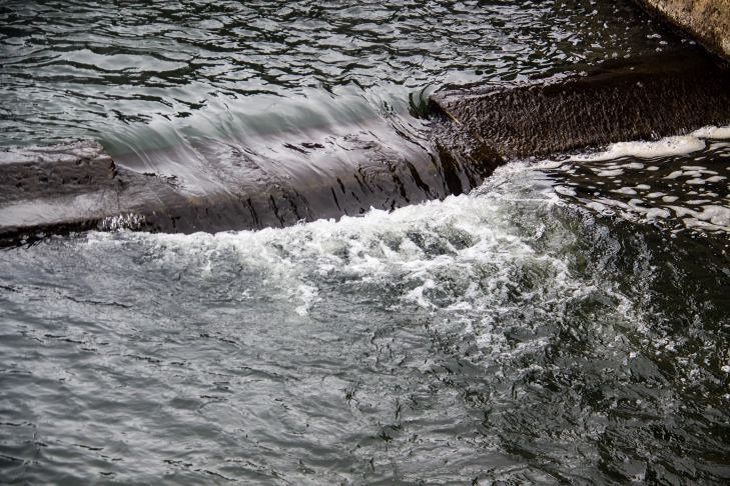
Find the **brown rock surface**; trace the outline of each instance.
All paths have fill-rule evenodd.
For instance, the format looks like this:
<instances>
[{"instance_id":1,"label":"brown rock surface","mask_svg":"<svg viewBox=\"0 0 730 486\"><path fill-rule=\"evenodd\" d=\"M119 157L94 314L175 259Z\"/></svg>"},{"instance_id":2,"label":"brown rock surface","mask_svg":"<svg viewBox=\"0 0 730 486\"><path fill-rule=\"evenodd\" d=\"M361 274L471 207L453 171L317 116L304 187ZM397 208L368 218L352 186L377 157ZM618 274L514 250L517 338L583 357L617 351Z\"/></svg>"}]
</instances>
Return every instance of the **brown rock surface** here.
<instances>
[{"instance_id":1,"label":"brown rock surface","mask_svg":"<svg viewBox=\"0 0 730 486\"><path fill-rule=\"evenodd\" d=\"M628 140L652 139L687 132L707 125L730 124L730 72L719 67L699 49L672 56L663 55L626 65L618 65L600 68L592 72L524 83L489 85L470 89L440 92L431 97L434 108L444 113L464 130L509 158L540 156Z\"/></svg>"},{"instance_id":2,"label":"brown rock surface","mask_svg":"<svg viewBox=\"0 0 730 486\"><path fill-rule=\"evenodd\" d=\"M730 0L638 0L644 7L663 16L675 25L688 32L709 49L730 60Z\"/></svg>"}]
</instances>

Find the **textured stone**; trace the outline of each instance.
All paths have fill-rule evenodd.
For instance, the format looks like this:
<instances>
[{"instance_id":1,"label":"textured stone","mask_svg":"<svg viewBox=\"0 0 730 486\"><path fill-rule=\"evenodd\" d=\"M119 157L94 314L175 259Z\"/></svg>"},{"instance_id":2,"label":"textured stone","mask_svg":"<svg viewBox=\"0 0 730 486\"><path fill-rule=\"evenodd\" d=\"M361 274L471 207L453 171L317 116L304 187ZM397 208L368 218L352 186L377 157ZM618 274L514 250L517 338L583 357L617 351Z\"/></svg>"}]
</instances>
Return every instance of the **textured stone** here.
<instances>
[{"instance_id":1,"label":"textured stone","mask_svg":"<svg viewBox=\"0 0 730 486\"><path fill-rule=\"evenodd\" d=\"M508 158L538 156L629 140L651 139L688 132L706 125L730 123L730 73L720 68L698 48L676 56L661 55L636 64L604 67L591 72L526 83L492 85L475 88L437 93L431 99L433 105L461 128Z\"/></svg>"},{"instance_id":2,"label":"textured stone","mask_svg":"<svg viewBox=\"0 0 730 486\"><path fill-rule=\"evenodd\" d=\"M636 0L642 5L652 12L660 14L675 25L688 32L709 49L730 60L730 0Z\"/></svg>"}]
</instances>

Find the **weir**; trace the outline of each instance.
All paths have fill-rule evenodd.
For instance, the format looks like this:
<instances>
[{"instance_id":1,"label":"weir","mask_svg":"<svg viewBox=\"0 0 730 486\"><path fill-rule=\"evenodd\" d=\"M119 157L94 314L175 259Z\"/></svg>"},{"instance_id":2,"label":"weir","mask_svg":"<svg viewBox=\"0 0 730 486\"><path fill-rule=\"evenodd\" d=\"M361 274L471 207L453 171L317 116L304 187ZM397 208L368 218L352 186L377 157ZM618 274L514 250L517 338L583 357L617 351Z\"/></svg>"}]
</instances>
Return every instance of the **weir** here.
<instances>
[{"instance_id":1,"label":"weir","mask_svg":"<svg viewBox=\"0 0 730 486\"><path fill-rule=\"evenodd\" d=\"M140 2L0 1L0 247L0 268L0 411L0 484L172 483L333 484L730 484L730 73L723 61L644 14L635 0L477 1L311 0Z\"/></svg>"},{"instance_id":2,"label":"weir","mask_svg":"<svg viewBox=\"0 0 730 486\"><path fill-rule=\"evenodd\" d=\"M361 214L371 208L391 210L397 207L466 192L480 184L502 161L501 157L485 144L453 128L449 123L435 121L432 126L432 146L425 151L397 151L371 143L360 146L345 164L325 157L320 166L307 165L295 169L263 164L224 143L209 143L195 147L197 153L206 153L210 172L216 173L214 188L203 195L178 183L176 178L138 172L112 160L99 143L92 141L72 141L47 147L9 148L0 151L0 164L6 176L0 187L0 243L6 246L34 240L50 234L91 229L111 229L123 227L139 230L188 233L284 226L317 219ZM150 156L171 157L166 151L157 149Z\"/></svg>"},{"instance_id":3,"label":"weir","mask_svg":"<svg viewBox=\"0 0 730 486\"><path fill-rule=\"evenodd\" d=\"M515 84L498 84L435 93L430 100L431 115L429 145L424 151L401 150L365 143L358 146L347 163L329 163L326 157L315 167L308 164L293 171L260 164L251 157L222 143L206 142L195 149L210 161L227 160L225 165L210 168L217 176L215 189L202 195L185 189L174 178L138 172L112 160L95 141L75 141L49 147L9 148L0 153L4 176L0 201L0 240L4 246L30 241L52 233L123 227L147 231L184 232L236 230L292 225L298 222L360 214L371 208L388 209L465 192L479 185L499 165L507 159L544 156L626 140L649 139L685 133L705 125L730 123L730 72L699 50L689 49L685 52L598 68L592 71L563 74L549 79ZM170 156L159 151L150 157Z\"/></svg>"}]
</instances>

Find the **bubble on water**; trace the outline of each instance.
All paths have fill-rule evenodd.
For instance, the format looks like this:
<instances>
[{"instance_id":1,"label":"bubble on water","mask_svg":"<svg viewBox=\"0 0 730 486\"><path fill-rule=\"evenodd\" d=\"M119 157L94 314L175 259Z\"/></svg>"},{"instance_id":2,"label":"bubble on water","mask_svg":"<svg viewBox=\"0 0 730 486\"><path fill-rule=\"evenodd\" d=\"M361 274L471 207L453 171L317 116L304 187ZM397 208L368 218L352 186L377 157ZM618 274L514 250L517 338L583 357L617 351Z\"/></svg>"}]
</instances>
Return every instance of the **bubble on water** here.
<instances>
[{"instance_id":1,"label":"bubble on water","mask_svg":"<svg viewBox=\"0 0 730 486\"><path fill-rule=\"evenodd\" d=\"M620 142L609 145L605 151L592 154L580 155L573 156L570 160L578 162L597 161L607 161L629 156L648 159L650 158L663 157L675 155L687 154L704 149L706 145L704 141L697 137L693 136L677 136L665 138L657 141ZM626 167L636 169L643 168L643 165L639 163L631 163Z\"/></svg>"},{"instance_id":2,"label":"bubble on water","mask_svg":"<svg viewBox=\"0 0 730 486\"><path fill-rule=\"evenodd\" d=\"M695 137L707 139L730 139L730 126L716 127L718 126L707 126L694 131L691 135Z\"/></svg>"},{"instance_id":3,"label":"bubble on water","mask_svg":"<svg viewBox=\"0 0 730 486\"><path fill-rule=\"evenodd\" d=\"M633 189L628 187L623 187L618 189L612 190L612 192L629 195L635 195L637 194L636 190Z\"/></svg>"}]
</instances>

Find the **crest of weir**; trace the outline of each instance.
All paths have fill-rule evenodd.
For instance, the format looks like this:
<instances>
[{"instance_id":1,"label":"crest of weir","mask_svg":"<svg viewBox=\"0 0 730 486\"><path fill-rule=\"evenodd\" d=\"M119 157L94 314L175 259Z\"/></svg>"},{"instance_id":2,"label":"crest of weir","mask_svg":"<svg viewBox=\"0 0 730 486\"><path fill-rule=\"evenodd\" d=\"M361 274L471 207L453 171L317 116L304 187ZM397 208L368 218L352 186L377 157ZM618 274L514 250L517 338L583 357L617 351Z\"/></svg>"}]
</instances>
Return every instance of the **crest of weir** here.
<instances>
[{"instance_id":1,"label":"crest of weir","mask_svg":"<svg viewBox=\"0 0 730 486\"><path fill-rule=\"evenodd\" d=\"M730 71L699 50L690 49L684 53L615 65L540 81L483 86L436 93L430 100L431 132L425 154L403 153L383 147L363 146L350 165L337 164L330 167L305 167L294 176L264 167L243 153L226 154L237 159L220 179L219 189L203 195L188 193L169 178L136 171L115 162L96 141L75 141L47 147L9 148L0 153L0 167L4 175L0 184L0 241L7 246L53 233L124 226L147 231L185 232L253 229L363 213L370 208L388 209L465 192L479 185L497 166L509 159L553 154L626 140L649 139L687 132L705 125L730 123Z\"/></svg>"}]
</instances>

